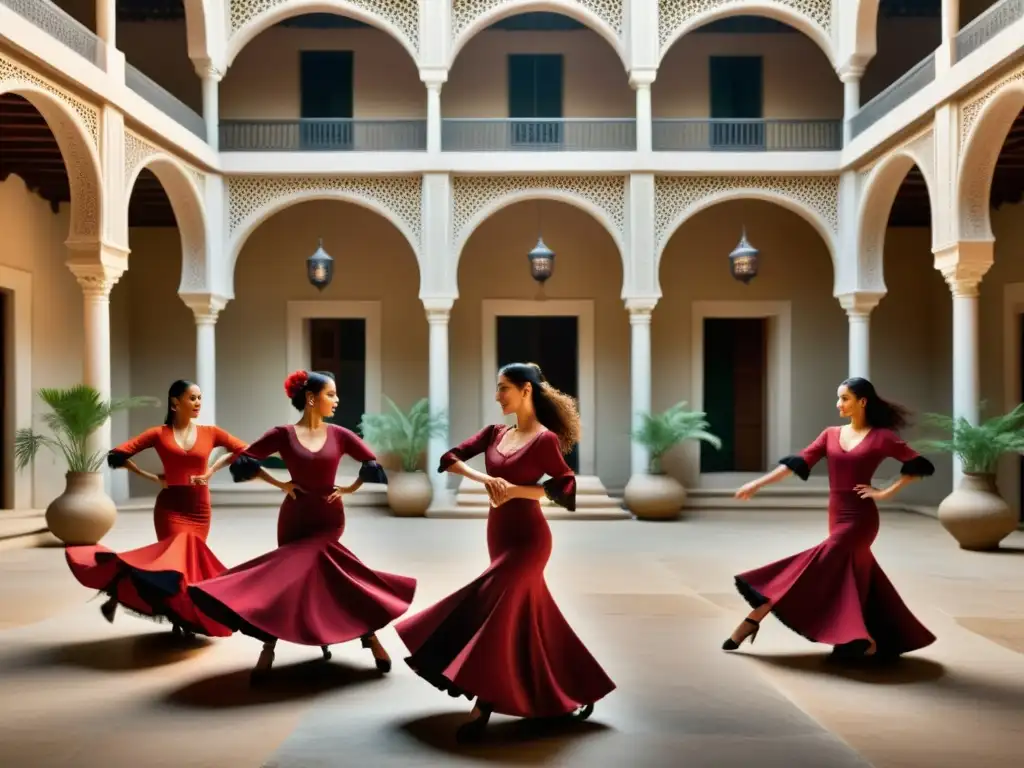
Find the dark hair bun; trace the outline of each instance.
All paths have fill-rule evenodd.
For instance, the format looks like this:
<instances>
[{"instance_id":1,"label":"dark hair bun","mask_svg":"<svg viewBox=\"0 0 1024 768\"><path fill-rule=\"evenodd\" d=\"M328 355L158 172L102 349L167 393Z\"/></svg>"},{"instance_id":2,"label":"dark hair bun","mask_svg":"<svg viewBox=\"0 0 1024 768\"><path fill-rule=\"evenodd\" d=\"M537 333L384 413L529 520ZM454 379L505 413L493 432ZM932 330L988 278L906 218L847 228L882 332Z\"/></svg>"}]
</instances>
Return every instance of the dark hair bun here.
<instances>
[{"instance_id":1,"label":"dark hair bun","mask_svg":"<svg viewBox=\"0 0 1024 768\"><path fill-rule=\"evenodd\" d=\"M285 392L289 399L293 399L302 393L308 380L308 374L304 371L299 370L294 372L287 377L284 384Z\"/></svg>"}]
</instances>

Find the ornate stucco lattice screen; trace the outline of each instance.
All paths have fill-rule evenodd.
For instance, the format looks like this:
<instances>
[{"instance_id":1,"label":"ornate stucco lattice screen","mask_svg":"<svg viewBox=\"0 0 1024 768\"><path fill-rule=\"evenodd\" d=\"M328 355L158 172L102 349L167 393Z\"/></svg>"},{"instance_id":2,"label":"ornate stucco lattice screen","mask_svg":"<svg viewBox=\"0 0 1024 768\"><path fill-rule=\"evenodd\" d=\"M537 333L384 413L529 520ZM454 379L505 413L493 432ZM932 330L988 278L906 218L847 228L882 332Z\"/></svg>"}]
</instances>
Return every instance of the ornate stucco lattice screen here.
<instances>
[{"instance_id":1,"label":"ornate stucco lattice screen","mask_svg":"<svg viewBox=\"0 0 1024 768\"><path fill-rule=\"evenodd\" d=\"M839 226L838 209L838 195L839 181L837 176L695 177L657 177L655 181L655 206L656 252L659 258L669 240L682 223L698 212L720 202L738 199L759 199L777 203L798 213L815 226L825 240L834 260Z\"/></svg>"},{"instance_id":2,"label":"ornate stucco lattice screen","mask_svg":"<svg viewBox=\"0 0 1024 768\"><path fill-rule=\"evenodd\" d=\"M100 117L96 108L22 67L12 60L0 55L0 93L19 93L30 100L39 109L58 142L67 170L71 195L71 236L83 239L98 238L100 233L100 174L98 158Z\"/></svg>"},{"instance_id":3,"label":"ornate stucco lattice screen","mask_svg":"<svg viewBox=\"0 0 1024 768\"><path fill-rule=\"evenodd\" d=\"M524 5L525 3L514 0L452 0L451 11L451 39L455 40L480 17L502 6ZM623 0L554 0L549 10L557 12L557 6L571 7L576 6L591 13L609 26L621 40L623 29Z\"/></svg>"},{"instance_id":4,"label":"ornate stucco lattice screen","mask_svg":"<svg viewBox=\"0 0 1024 768\"><path fill-rule=\"evenodd\" d=\"M551 199L564 201L594 215L612 236L622 253L626 220L626 178L621 176L544 177L534 176L488 176L484 177L454 177L452 184L453 212L452 217L452 241L456 260L469 237L479 224L501 209L516 202L533 199Z\"/></svg>"},{"instance_id":5,"label":"ornate stucco lattice screen","mask_svg":"<svg viewBox=\"0 0 1024 768\"><path fill-rule=\"evenodd\" d=\"M229 208L229 235L232 266L245 239L265 220L278 211L301 202L320 199L334 199L361 205L382 215L399 229L408 241L417 259L421 263L421 229L422 183L420 177L289 177L247 176L231 178L228 182Z\"/></svg>"},{"instance_id":6,"label":"ornate stucco lattice screen","mask_svg":"<svg viewBox=\"0 0 1024 768\"><path fill-rule=\"evenodd\" d=\"M341 15L345 15L346 6L362 11L366 15L381 20L387 26L393 27L405 38L404 43L414 52L419 52L419 18L420 10L418 0L323 0L315 10L322 11L333 8ZM244 28L258 23L264 17L282 10L281 6L293 4L293 0L230 0L230 22L229 39L236 37Z\"/></svg>"},{"instance_id":7,"label":"ornate stucco lattice screen","mask_svg":"<svg viewBox=\"0 0 1024 768\"><path fill-rule=\"evenodd\" d=\"M818 27L824 34L825 39L831 40L833 28L833 0L768 0L754 4L748 3L748 0L659 0L659 17L658 21L660 50L663 53L680 28L684 27L695 17L711 13L717 10L725 10L727 6L736 6L734 15L740 15L744 13L743 4L762 6L775 6L784 11L790 11L805 18L811 24ZM856 0L841 0L845 2L856 2Z\"/></svg>"}]
</instances>

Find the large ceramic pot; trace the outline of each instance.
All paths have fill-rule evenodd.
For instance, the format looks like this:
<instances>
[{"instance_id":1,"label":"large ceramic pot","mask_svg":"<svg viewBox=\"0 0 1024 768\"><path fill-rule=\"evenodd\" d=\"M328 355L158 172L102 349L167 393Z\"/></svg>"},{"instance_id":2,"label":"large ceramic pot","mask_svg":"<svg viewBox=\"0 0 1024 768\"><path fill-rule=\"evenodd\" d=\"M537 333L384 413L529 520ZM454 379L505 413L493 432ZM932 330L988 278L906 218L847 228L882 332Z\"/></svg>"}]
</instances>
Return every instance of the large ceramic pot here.
<instances>
[{"instance_id":1,"label":"large ceramic pot","mask_svg":"<svg viewBox=\"0 0 1024 768\"><path fill-rule=\"evenodd\" d=\"M433 498L433 490L429 476L422 472L397 472L388 476L387 499L390 508L396 516L424 516L431 503Z\"/></svg>"},{"instance_id":2,"label":"large ceramic pot","mask_svg":"<svg viewBox=\"0 0 1024 768\"><path fill-rule=\"evenodd\" d=\"M957 488L941 502L938 508L938 517L942 525L959 543L963 550L994 550L1003 539L1017 528L1017 518L1008 504L999 496L994 475L986 474L965 473Z\"/></svg>"},{"instance_id":3,"label":"large ceramic pot","mask_svg":"<svg viewBox=\"0 0 1024 768\"><path fill-rule=\"evenodd\" d=\"M686 497L685 488L677 481L665 474L636 474L631 477L624 490L624 499L626 506L638 520L670 520L678 517Z\"/></svg>"},{"instance_id":4,"label":"large ceramic pot","mask_svg":"<svg viewBox=\"0 0 1024 768\"><path fill-rule=\"evenodd\" d=\"M116 505L105 491L102 473L68 472L66 476L66 487L63 493L51 502L46 511L45 518L50 532L67 545L96 545L113 526L117 515Z\"/></svg>"}]
</instances>

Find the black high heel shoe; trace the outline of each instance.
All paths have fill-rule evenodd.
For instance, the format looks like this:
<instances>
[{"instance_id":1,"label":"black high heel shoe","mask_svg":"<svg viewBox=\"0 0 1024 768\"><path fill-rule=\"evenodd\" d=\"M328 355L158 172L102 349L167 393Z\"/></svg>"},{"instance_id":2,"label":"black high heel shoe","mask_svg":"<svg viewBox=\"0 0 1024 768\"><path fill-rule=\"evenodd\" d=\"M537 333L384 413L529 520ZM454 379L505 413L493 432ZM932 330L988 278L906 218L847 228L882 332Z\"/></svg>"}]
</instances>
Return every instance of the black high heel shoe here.
<instances>
[{"instance_id":1,"label":"black high heel shoe","mask_svg":"<svg viewBox=\"0 0 1024 768\"><path fill-rule=\"evenodd\" d=\"M322 661L326 662L332 659L332 654L330 650L328 645L321 645L322 657Z\"/></svg>"},{"instance_id":2,"label":"black high heel shoe","mask_svg":"<svg viewBox=\"0 0 1024 768\"><path fill-rule=\"evenodd\" d=\"M738 649L743 642L749 638L752 645L759 631L759 621L748 617L743 622L753 625L754 629L750 633L746 635L737 642L730 637L722 644L722 649L728 651L733 651Z\"/></svg>"},{"instance_id":3,"label":"black high heel shoe","mask_svg":"<svg viewBox=\"0 0 1024 768\"><path fill-rule=\"evenodd\" d=\"M100 610L102 615L109 623L113 623L115 618L118 603L117 599L112 597L100 606Z\"/></svg>"},{"instance_id":4,"label":"black high heel shoe","mask_svg":"<svg viewBox=\"0 0 1024 768\"><path fill-rule=\"evenodd\" d=\"M275 659L275 650L276 644L265 643L262 650L256 665L250 673L250 686L257 686L266 682Z\"/></svg>"},{"instance_id":5,"label":"black high heel shoe","mask_svg":"<svg viewBox=\"0 0 1024 768\"><path fill-rule=\"evenodd\" d=\"M392 661L388 658L382 659L374 655L375 665L378 671L385 674L391 671L392 667ZM361 644L363 648L369 649L373 650L372 641L375 636L372 633L361 638Z\"/></svg>"},{"instance_id":6,"label":"black high heel shoe","mask_svg":"<svg viewBox=\"0 0 1024 768\"><path fill-rule=\"evenodd\" d=\"M457 744L467 744L479 742L482 738L485 732L492 711L491 707L478 701L475 708L480 712L479 716L460 726L457 730L455 735Z\"/></svg>"}]
</instances>

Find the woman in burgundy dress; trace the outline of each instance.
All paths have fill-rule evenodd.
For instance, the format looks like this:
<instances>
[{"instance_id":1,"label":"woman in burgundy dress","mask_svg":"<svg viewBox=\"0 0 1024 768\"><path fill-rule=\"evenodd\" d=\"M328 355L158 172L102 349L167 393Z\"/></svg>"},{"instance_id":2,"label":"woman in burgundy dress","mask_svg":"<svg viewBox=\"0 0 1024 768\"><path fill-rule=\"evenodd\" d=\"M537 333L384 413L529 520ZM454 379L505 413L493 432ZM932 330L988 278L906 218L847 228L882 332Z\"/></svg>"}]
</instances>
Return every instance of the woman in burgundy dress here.
<instances>
[{"instance_id":1,"label":"woman in burgundy dress","mask_svg":"<svg viewBox=\"0 0 1024 768\"><path fill-rule=\"evenodd\" d=\"M358 638L372 651L378 671L388 672L392 661L374 633L407 611L415 593L416 579L372 570L338 542L346 526L341 496L355 492L364 482L387 483L387 478L367 445L353 432L323 420L333 415L339 400L331 374L299 371L289 376L284 387L295 408L304 414L295 425L273 427L243 452L230 467L236 483L252 479L260 469L260 460L279 453L292 477L278 519L278 548L190 588L190 594L201 610L220 623L264 642L263 650L251 678L260 683L273 664L277 640L321 647L325 661L331 657L329 646ZM356 483L344 488L335 485L337 469L345 454L363 463Z\"/></svg>"},{"instance_id":2,"label":"woman in burgundy dress","mask_svg":"<svg viewBox=\"0 0 1024 768\"><path fill-rule=\"evenodd\" d=\"M847 658L873 656L892 658L930 645L936 639L910 612L874 558L870 548L879 530L879 513L875 502L892 498L904 485L935 472L932 464L909 447L895 432L907 424L906 410L879 397L871 383L862 378L851 378L839 385L837 407L841 417L850 419L847 426L826 428L800 455L784 457L775 470L737 490L735 496L746 501L763 486L780 481L792 473L807 481L811 468L823 458L827 458L829 475L829 536L819 546L735 577L737 589L754 609L723 644L723 650L735 650L748 636L754 642L762 618L772 611L783 624L811 641L832 645L836 656ZM902 462L901 477L885 489L875 489L870 483L879 465L888 457Z\"/></svg>"},{"instance_id":3,"label":"woman in burgundy dress","mask_svg":"<svg viewBox=\"0 0 1024 768\"><path fill-rule=\"evenodd\" d=\"M407 664L428 682L453 696L475 697L474 718L460 727L457 736L461 742L481 737L492 712L527 718L572 717L585 720L593 711L594 703L616 687L568 625L549 592L543 574L552 546L551 533L538 501L545 497L571 511L575 509L576 481L563 457L579 439L579 417L572 399L549 386L536 364L512 364L500 369L496 398L505 414L516 414L517 427L491 425L441 457L439 472L452 472L485 484L491 500L486 536L492 564L476 580L424 611L397 624L395 629L410 651ZM471 468L465 462L484 453L487 475ZM537 484L545 474L552 479Z\"/></svg>"},{"instance_id":4,"label":"woman in burgundy dress","mask_svg":"<svg viewBox=\"0 0 1024 768\"><path fill-rule=\"evenodd\" d=\"M205 479L209 455L218 446L229 450L214 466L223 466L234 457L230 453L244 449L245 443L215 426L198 425L194 421L200 414L202 395L198 385L179 379L169 387L167 416L163 425L149 430L108 452L108 464L113 468L125 468L162 486L153 509L157 543L118 554L101 545L67 547L65 556L74 576L85 586L107 593L111 598L100 607L104 617L113 622L118 604L141 616L171 619L174 633L227 636L232 632L196 611L184 590L190 583L214 576L226 569L205 544L211 521L210 493ZM148 448L155 449L163 464L164 472L158 476L140 469L130 458ZM262 473L267 482L280 485L270 474Z\"/></svg>"}]
</instances>

